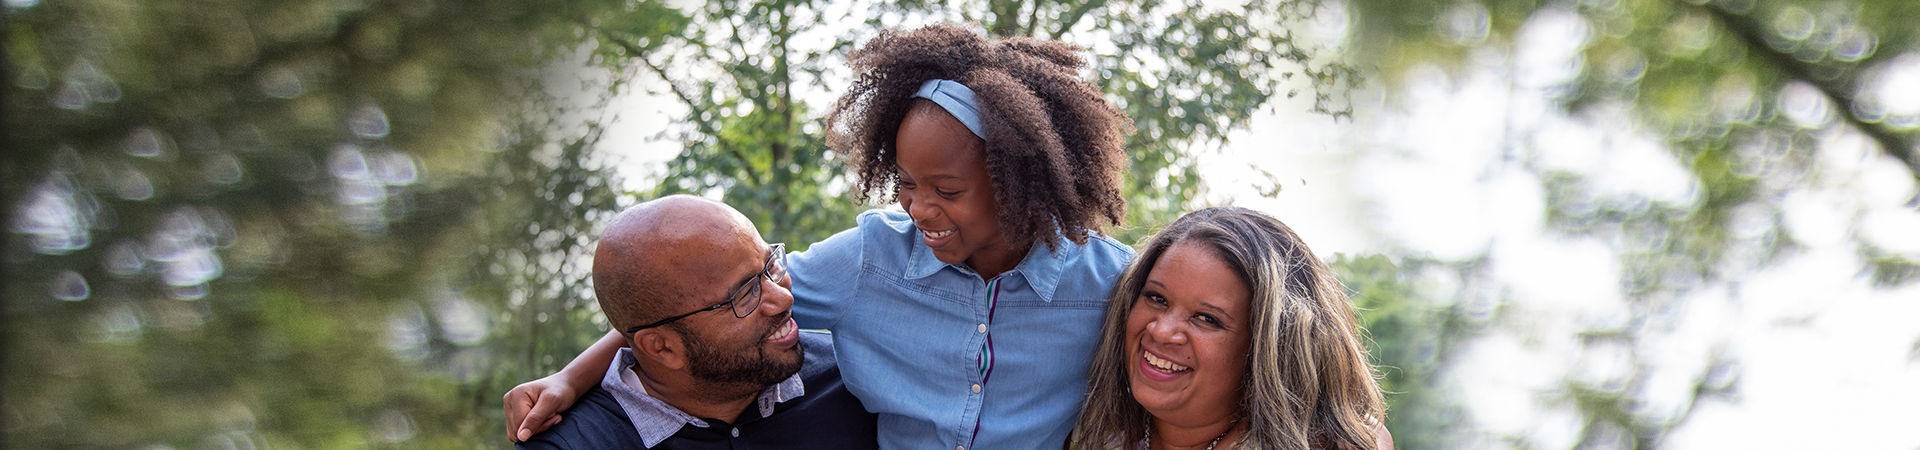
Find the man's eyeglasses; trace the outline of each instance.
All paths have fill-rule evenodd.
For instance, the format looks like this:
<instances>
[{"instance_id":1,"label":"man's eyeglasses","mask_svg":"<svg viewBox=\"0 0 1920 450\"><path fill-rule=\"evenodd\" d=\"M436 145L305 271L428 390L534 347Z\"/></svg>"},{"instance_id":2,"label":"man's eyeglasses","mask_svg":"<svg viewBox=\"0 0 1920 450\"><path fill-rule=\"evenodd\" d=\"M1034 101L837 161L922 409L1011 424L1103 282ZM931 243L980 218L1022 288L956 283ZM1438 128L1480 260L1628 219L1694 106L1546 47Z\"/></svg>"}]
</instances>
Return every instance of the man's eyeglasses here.
<instances>
[{"instance_id":1,"label":"man's eyeglasses","mask_svg":"<svg viewBox=\"0 0 1920 450\"><path fill-rule=\"evenodd\" d=\"M763 278L777 284L787 276L787 267L783 243L772 244L771 252L764 265L762 272L746 281L743 285L736 287L729 295L727 300L704 308L651 323L627 329L628 335L641 330L661 326L700 313L724 308L730 305L736 318L745 318L755 310L760 302L763 292L761 280Z\"/></svg>"}]
</instances>

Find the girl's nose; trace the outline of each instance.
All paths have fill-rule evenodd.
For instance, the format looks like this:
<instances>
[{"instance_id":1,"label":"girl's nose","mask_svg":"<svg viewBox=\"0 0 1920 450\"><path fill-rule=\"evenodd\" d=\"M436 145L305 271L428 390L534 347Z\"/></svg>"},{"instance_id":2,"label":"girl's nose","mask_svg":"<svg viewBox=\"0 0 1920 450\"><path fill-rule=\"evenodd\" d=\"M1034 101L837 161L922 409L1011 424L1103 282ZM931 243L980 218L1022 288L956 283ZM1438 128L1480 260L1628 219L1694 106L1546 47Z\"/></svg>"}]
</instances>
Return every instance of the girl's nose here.
<instances>
[{"instance_id":1,"label":"girl's nose","mask_svg":"<svg viewBox=\"0 0 1920 450\"><path fill-rule=\"evenodd\" d=\"M928 202L903 200L902 205L913 221L919 223L933 220L939 217L941 210L937 207L932 205Z\"/></svg>"}]
</instances>

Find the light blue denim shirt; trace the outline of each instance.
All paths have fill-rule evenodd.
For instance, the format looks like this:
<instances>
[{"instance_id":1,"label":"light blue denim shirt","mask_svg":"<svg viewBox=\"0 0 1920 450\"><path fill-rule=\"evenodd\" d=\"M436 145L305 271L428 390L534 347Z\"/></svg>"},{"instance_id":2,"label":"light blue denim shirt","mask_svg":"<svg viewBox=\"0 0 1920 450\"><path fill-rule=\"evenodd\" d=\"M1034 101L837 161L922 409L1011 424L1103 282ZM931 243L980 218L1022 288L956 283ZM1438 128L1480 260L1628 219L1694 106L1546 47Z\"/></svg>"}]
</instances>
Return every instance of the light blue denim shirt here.
<instances>
[{"instance_id":1,"label":"light blue denim shirt","mask_svg":"<svg viewBox=\"0 0 1920 450\"><path fill-rule=\"evenodd\" d=\"M906 214L874 210L860 214L855 227L789 256L795 301L793 315L802 328L831 329L845 384L873 412L878 414L879 442L884 449L1060 449L1075 421L1086 393L1086 376L1111 288L1134 255L1132 249L1104 236L1093 236L1082 246L1061 238L1057 252L1037 243L1016 268L987 281L966 267L938 262Z\"/></svg>"}]
</instances>

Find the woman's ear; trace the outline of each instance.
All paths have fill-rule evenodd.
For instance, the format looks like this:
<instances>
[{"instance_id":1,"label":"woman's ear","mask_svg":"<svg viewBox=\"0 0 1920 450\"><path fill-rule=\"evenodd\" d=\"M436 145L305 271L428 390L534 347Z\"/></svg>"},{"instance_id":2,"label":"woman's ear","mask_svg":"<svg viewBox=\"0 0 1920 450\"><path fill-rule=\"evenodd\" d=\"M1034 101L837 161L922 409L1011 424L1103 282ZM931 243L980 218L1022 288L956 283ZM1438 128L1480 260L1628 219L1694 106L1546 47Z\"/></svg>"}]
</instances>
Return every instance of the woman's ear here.
<instances>
[{"instance_id":1,"label":"woman's ear","mask_svg":"<svg viewBox=\"0 0 1920 450\"><path fill-rule=\"evenodd\" d=\"M654 364L670 370L681 370L687 367L687 360L685 348L679 334L655 328L635 332L630 344L637 360L650 361Z\"/></svg>"}]
</instances>

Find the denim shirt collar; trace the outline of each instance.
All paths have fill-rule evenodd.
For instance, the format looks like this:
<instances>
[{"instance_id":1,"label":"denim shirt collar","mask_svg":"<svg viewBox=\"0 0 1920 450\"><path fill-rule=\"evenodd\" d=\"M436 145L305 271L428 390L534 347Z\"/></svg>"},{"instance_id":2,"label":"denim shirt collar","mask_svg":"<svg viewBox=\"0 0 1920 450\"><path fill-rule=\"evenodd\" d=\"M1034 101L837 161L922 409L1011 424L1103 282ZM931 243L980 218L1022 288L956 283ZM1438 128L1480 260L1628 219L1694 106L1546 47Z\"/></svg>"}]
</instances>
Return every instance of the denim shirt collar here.
<instances>
[{"instance_id":1,"label":"denim shirt collar","mask_svg":"<svg viewBox=\"0 0 1920 450\"><path fill-rule=\"evenodd\" d=\"M1052 302L1064 268L1074 260L1082 250L1081 246L1076 246L1057 234L1055 238L1057 250L1050 250L1042 242L1035 242L1020 263L1001 276L1017 273L1024 277L1043 301ZM905 278L909 280L916 280L931 276L944 268L951 268L964 274L977 275L974 271L963 264L948 264L938 260L931 249L923 242L915 242L910 252Z\"/></svg>"}]
</instances>

